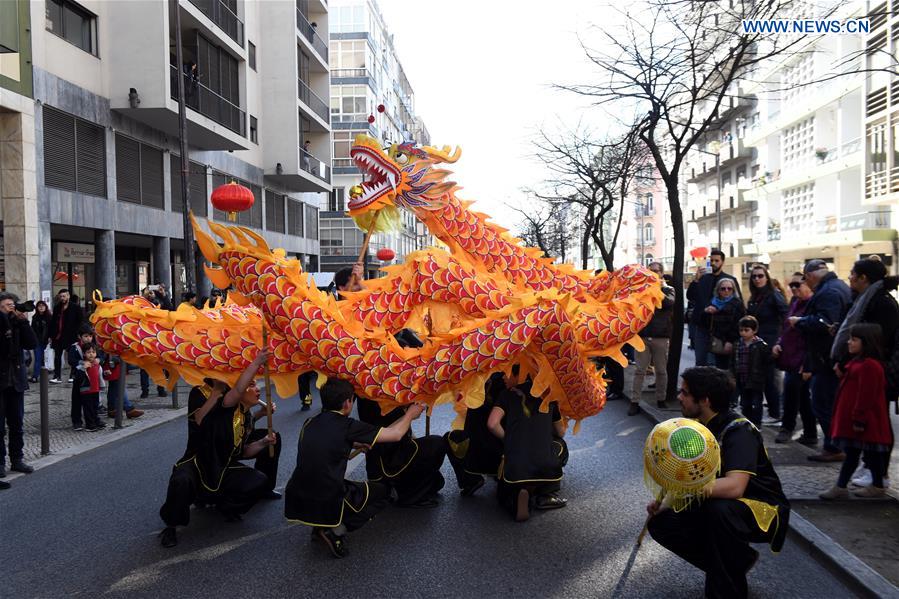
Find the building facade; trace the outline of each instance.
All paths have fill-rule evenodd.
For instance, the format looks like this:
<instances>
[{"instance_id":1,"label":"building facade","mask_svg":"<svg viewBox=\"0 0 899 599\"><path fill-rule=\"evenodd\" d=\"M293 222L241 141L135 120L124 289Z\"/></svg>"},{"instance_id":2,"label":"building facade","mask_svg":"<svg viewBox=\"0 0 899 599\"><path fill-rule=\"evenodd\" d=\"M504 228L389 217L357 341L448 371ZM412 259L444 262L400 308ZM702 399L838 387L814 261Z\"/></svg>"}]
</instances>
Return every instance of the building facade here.
<instances>
[{"instance_id":1,"label":"building facade","mask_svg":"<svg viewBox=\"0 0 899 599\"><path fill-rule=\"evenodd\" d=\"M287 2L251 2L247 0L100 1L44 0L29 3L33 83L33 163L34 170L35 210L24 197L25 216L4 209L4 228L10 227L7 245L25 249L26 275L38 284L18 291L30 297L48 297L65 286L88 301L95 288L108 298L133 293L152 283L165 283L178 295L184 286L186 268L199 268L199 295L209 294L210 285L199 265L184 265L178 84L183 79L190 158L188 181L190 207L201 222L227 218L209 203L213 188L236 179L254 193L254 206L239 215L238 223L259 230L273 247L282 247L310 270L318 269L318 196L330 193L330 125L324 97L328 91L328 47L316 30L328 31L327 4L322 0ZM181 65L175 60L176 25L180 19L183 56ZM15 198L4 191L4 208ZM38 260L29 261L32 247Z\"/></svg>"},{"instance_id":2,"label":"building facade","mask_svg":"<svg viewBox=\"0 0 899 599\"><path fill-rule=\"evenodd\" d=\"M385 145L411 140L424 145L430 144L429 134L421 119L415 115L413 90L394 48L393 41L375 0L331 0L330 50L332 57L330 106L333 131L333 191L321 204L321 271L332 272L351 266L358 260L365 235L345 213L348 190L362 181L362 176L350 158L350 148L356 135L365 134L380 140ZM401 230L395 232L374 234L364 261L367 278L376 276L381 263L374 258L378 249L385 247L393 250L398 261L411 252L431 244L433 240L421 222L410 212L403 210Z\"/></svg>"}]
</instances>

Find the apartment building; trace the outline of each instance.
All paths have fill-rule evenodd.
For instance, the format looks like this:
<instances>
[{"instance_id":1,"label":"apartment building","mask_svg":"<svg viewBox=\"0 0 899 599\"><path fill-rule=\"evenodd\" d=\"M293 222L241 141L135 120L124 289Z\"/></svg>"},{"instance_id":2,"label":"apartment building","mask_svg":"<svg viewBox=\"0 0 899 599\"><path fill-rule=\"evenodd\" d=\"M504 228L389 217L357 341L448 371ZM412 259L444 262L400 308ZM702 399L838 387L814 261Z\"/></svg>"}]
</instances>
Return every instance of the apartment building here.
<instances>
[{"instance_id":1,"label":"apartment building","mask_svg":"<svg viewBox=\"0 0 899 599\"><path fill-rule=\"evenodd\" d=\"M350 157L350 148L356 135L363 133L380 140L385 145L411 140L424 145L430 144L429 134L421 119L415 114L413 89L403 69L386 24L375 0L330 0L330 51L332 56L330 109L333 132L333 161L334 177L332 194L321 204L321 271L334 272L357 262L365 235L345 213L348 190L363 179ZM414 250L430 245L433 240L422 223L407 211L403 211L402 227L398 232L374 234L364 261L367 278L375 276L382 263L374 258L378 248L387 247L394 251L398 261Z\"/></svg>"},{"instance_id":2,"label":"apartment building","mask_svg":"<svg viewBox=\"0 0 899 599\"><path fill-rule=\"evenodd\" d=\"M184 259L178 105L178 77L184 78L190 162L190 207L200 220L226 221L226 215L213 209L209 199L213 188L233 179L250 188L256 200L252 208L240 214L238 223L259 230L273 247L282 247L310 270L318 269L318 196L330 193L330 124L324 98L328 92L328 47L316 30L328 31L328 9L325 0L254 2L247 0L136 0L129 2L41 0L24 4L29 25L33 73L32 114L33 154L21 163L34 167L32 183L25 183L24 202L15 202L4 186L4 228L9 227L6 245L25 249L26 280L39 283L19 291L31 297L46 297L65 286L88 301L94 288L109 297L133 293L150 283L165 282L178 295L186 280ZM176 24L180 20L183 54L182 65L175 59ZM208 294L211 286L199 267L200 295ZM25 118L22 137L31 135Z\"/></svg>"}]
</instances>

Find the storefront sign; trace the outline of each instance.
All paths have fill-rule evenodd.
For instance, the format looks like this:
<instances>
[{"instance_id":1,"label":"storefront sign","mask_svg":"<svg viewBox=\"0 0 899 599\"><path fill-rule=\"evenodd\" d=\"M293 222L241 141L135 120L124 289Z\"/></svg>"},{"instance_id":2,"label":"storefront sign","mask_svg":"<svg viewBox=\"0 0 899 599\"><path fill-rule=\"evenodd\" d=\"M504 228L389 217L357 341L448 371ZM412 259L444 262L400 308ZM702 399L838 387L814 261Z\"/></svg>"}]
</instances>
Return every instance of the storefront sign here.
<instances>
[{"instance_id":1,"label":"storefront sign","mask_svg":"<svg viewBox=\"0 0 899 599\"><path fill-rule=\"evenodd\" d=\"M64 242L56 242L56 261L66 263L95 263L94 245Z\"/></svg>"}]
</instances>

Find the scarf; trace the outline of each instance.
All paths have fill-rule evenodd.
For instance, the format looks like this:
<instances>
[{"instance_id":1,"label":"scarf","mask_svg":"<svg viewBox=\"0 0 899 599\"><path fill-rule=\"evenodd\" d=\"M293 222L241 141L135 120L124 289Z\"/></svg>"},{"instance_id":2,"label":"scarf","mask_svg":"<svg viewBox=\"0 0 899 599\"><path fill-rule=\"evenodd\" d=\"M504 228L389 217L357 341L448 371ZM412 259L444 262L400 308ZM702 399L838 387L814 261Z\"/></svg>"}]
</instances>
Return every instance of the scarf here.
<instances>
[{"instance_id":1,"label":"scarf","mask_svg":"<svg viewBox=\"0 0 899 599\"><path fill-rule=\"evenodd\" d=\"M846 345L850 337L849 330L855 324L859 323L869 304L873 297L878 294L883 287L883 279L872 284L859 296L855 300L851 305L845 318L841 324L835 337L831 351L831 358L838 361L846 351Z\"/></svg>"},{"instance_id":2,"label":"scarf","mask_svg":"<svg viewBox=\"0 0 899 599\"><path fill-rule=\"evenodd\" d=\"M732 295L726 299L721 299L715 295L711 301L711 305L720 310L736 297Z\"/></svg>"}]
</instances>

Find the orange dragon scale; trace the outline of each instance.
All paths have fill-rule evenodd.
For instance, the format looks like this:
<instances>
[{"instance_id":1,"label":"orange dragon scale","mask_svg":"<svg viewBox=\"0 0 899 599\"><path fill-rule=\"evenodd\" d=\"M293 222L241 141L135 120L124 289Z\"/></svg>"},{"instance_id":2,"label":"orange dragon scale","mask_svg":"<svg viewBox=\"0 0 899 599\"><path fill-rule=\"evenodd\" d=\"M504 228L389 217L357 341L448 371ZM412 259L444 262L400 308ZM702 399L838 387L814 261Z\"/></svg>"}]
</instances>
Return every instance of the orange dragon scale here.
<instances>
[{"instance_id":1,"label":"orange dragon scale","mask_svg":"<svg viewBox=\"0 0 899 599\"><path fill-rule=\"evenodd\" d=\"M438 165L458 161L461 151L402 144L385 149L373 138L358 136L350 153L355 163L366 176L360 195L349 202L350 215L371 222L377 211L410 209L450 251L433 248L409 254L403 264L387 267L383 278L366 281L361 291L348 294L342 303L317 289L297 260L286 258L283 250L272 250L258 233L245 228L208 223L217 240L193 221L198 244L208 262L207 273L218 287L230 287L228 302L199 309L183 306L174 312L161 311L139 296L98 302L92 320L102 348L146 369L156 381L172 387L179 377L194 385L211 375L233 384L261 348L263 326L268 329L269 370L279 396L286 397L297 393L297 374L311 370L350 381L359 395L378 401L384 411L417 401L432 405L451 401L460 412L483 403L483 383L490 373L520 364L522 377L531 376L543 410L556 401L563 416L577 421L600 412L605 402L605 380L589 358L606 355L622 361L620 350L626 342L643 349L638 333L649 322L662 296L656 275L636 265L597 275L554 263L534 248L529 248L455 196L457 186ZM422 349L401 348L392 335L402 328L414 328L426 342Z\"/></svg>"}]
</instances>

